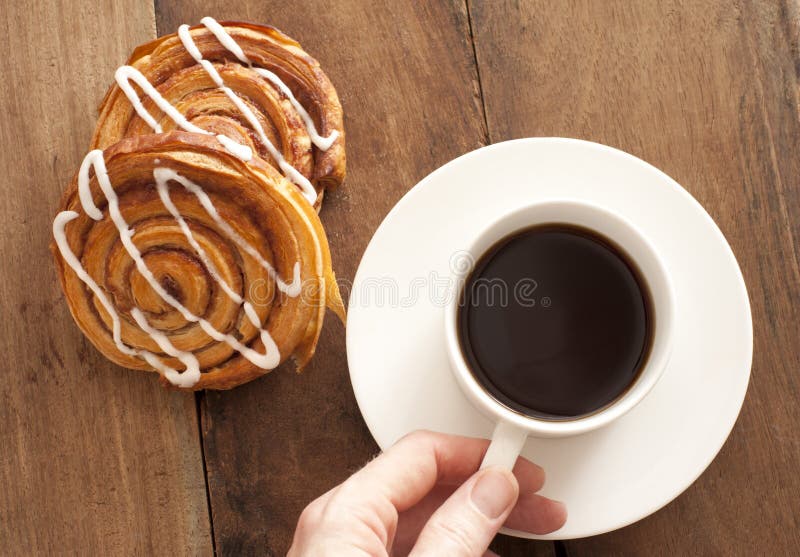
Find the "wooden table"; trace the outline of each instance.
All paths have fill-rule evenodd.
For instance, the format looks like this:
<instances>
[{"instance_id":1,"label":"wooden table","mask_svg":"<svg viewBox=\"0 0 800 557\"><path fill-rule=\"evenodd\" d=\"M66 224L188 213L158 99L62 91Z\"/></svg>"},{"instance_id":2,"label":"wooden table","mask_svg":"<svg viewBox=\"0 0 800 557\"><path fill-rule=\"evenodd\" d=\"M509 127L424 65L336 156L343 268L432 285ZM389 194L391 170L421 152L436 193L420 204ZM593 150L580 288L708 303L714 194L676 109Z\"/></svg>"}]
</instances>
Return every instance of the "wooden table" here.
<instances>
[{"instance_id":1,"label":"wooden table","mask_svg":"<svg viewBox=\"0 0 800 557\"><path fill-rule=\"evenodd\" d=\"M0 382L0 553L19 554L284 554L303 505L359 468L377 449L360 417L348 380L343 327L330 318L311 368L300 376L281 370L233 391L190 395L162 390L151 375L120 370L100 356L74 327L56 282L47 246L59 196L86 150L98 103L117 67L136 45L206 15L274 24L296 38L320 61L340 93L346 115L349 166L346 187L327 198L322 217L329 234L338 275L351 280L370 236L392 205L423 176L454 157L488 143L526 136L570 136L613 145L655 164L688 189L715 218L736 252L750 290L755 330L755 354L751 384L740 419L719 456L700 479L672 504L637 524L603 536L555 544L498 538L493 547L504 555L786 555L800 547L800 403L800 267L798 263L800 236L800 127L798 97L800 7L796 1L494 1L410 2L215 0L191 2L120 0L113 2L20 0L2 3L0 47L4 62L0 91L0 167L3 187L0 292L4 362Z\"/></svg>"}]
</instances>

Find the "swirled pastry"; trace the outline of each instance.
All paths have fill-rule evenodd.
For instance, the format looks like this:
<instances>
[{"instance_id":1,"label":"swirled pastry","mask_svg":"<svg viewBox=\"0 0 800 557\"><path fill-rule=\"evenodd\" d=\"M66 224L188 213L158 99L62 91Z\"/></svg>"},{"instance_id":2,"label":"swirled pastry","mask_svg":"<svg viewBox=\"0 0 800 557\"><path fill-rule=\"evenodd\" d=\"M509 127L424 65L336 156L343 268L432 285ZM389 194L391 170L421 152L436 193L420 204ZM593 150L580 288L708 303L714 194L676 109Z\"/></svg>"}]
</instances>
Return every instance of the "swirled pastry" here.
<instances>
[{"instance_id":1,"label":"swirled pastry","mask_svg":"<svg viewBox=\"0 0 800 557\"><path fill-rule=\"evenodd\" d=\"M326 306L345 317L331 265L327 241L317 214L291 183L262 161L243 162L219 146L213 138L181 132L127 138L104 151L92 151L66 192L53 228L58 271L71 312L83 332L102 353L120 365L136 369L157 369L174 385L185 388L230 388L259 376L292 356L301 368L314 353Z\"/></svg>"},{"instance_id":2,"label":"swirled pastry","mask_svg":"<svg viewBox=\"0 0 800 557\"><path fill-rule=\"evenodd\" d=\"M317 64L295 42L272 28L243 23L222 24L205 17L200 28L181 27L177 33L138 47L127 65L116 70L116 83L105 96L89 153L62 198L61 209L54 221L52 250L70 311L84 334L106 357L125 367L159 372L165 384L184 389L227 389L254 379L291 358L302 369L314 353L327 306L343 320L346 316L332 269L327 239L317 214L324 189L341 184L345 170L343 117L335 90Z\"/></svg>"},{"instance_id":3,"label":"swirled pastry","mask_svg":"<svg viewBox=\"0 0 800 557\"><path fill-rule=\"evenodd\" d=\"M125 137L177 129L219 136L225 146L245 145L256 156L268 161L290 179L318 207L324 189L337 187L345 177L345 153L342 109L335 89L316 61L301 48L300 44L273 28L249 23L220 23L205 17L199 27L181 26L178 33L162 37L137 48L126 65L117 70L114 83L103 100L91 147L103 149Z\"/></svg>"}]
</instances>

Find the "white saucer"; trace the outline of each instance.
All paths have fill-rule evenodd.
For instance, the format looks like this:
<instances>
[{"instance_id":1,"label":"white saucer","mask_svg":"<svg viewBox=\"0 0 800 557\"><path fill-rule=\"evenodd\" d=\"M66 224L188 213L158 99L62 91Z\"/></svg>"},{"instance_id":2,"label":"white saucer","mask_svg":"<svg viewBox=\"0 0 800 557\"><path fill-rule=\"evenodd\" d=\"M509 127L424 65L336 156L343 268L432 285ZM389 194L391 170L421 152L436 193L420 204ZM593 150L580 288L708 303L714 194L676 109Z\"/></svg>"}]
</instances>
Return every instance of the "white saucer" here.
<instances>
[{"instance_id":1,"label":"white saucer","mask_svg":"<svg viewBox=\"0 0 800 557\"><path fill-rule=\"evenodd\" d=\"M557 138L533 138L500 143L464 155L432 173L406 194L382 222L362 258L351 293L347 330L347 351L352 383L361 412L377 443L384 448L409 431L424 429L488 438L494 425L467 402L450 371L444 343L443 307L431 294L446 283L453 254L489 222L523 204L545 199L571 197L595 202L625 216L655 244L672 276L677 300L675 345L671 360L658 385L638 407L606 428L581 436L562 439L529 439L522 455L542 465L548 474L543 494L566 502L570 518L562 529L545 537L507 531L523 538L568 539L599 534L622 527L653 513L684 491L709 465L726 439L738 415L748 385L752 356L752 322L745 284L732 251L715 223L691 195L661 171L629 154L590 142Z\"/></svg>"}]
</instances>

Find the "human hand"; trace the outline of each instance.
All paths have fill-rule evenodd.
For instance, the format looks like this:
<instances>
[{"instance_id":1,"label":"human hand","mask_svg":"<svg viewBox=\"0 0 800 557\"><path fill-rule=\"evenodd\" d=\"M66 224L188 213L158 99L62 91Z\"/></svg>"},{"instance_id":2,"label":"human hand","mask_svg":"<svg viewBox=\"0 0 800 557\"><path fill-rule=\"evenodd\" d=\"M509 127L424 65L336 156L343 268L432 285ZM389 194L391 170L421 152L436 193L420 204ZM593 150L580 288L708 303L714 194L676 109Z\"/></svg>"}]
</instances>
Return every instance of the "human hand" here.
<instances>
[{"instance_id":1,"label":"human hand","mask_svg":"<svg viewBox=\"0 0 800 557\"><path fill-rule=\"evenodd\" d=\"M403 438L344 482L309 504L300 517L288 557L435 555L463 557L479 557L487 554L488 545L501 526L541 534L551 532L561 527L566 519L566 507L561 503L535 494L544 484L544 470L521 457L517 462L512 473L497 466L478 471L489 441L427 432L415 432Z\"/></svg>"}]
</instances>

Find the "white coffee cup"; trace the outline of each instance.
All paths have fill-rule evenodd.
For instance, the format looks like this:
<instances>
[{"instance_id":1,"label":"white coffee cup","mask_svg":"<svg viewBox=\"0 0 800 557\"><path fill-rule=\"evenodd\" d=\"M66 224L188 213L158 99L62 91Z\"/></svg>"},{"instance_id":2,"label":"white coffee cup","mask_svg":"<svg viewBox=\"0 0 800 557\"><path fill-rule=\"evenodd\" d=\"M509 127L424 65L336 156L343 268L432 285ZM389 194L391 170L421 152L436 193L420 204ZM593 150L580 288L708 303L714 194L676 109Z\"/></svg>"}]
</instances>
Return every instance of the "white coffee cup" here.
<instances>
[{"instance_id":1,"label":"white coffee cup","mask_svg":"<svg viewBox=\"0 0 800 557\"><path fill-rule=\"evenodd\" d=\"M455 266L452 284L458 289L451 295L445 308L445 335L452 370L465 395L477 409L496 423L491 443L481 466L502 465L512 468L528 436L547 437L560 437L581 434L604 426L628 412L646 396L660 378L668 362L672 346L675 304L673 290L669 276L655 247L637 228L621 216L593 203L568 199L539 202L516 210L495 221L475 237L467 249L463 260L469 264ZM474 265L487 250L504 238L516 232L535 225L548 223L571 224L592 230L609 239L623 250L636 264L647 285L652 301L654 329L649 355L634 384L609 405L589 415L568 419L551 420L522 414L499 401L480 384L471 371L461 349L457 327L461 290Z\"/></svg>"}]
</instances>

